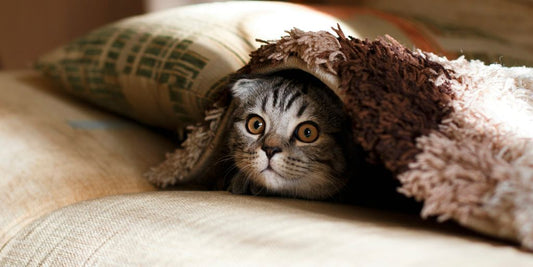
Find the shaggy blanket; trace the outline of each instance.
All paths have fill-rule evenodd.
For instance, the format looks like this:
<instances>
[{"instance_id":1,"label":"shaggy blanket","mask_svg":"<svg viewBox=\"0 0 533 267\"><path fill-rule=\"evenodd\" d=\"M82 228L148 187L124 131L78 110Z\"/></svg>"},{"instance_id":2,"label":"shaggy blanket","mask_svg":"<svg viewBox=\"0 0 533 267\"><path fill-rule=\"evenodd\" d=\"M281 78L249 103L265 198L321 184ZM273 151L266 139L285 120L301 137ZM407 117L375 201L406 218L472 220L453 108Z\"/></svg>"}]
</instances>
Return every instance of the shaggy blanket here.
<instances>
[{"instance_id":1,"label":"shaggy blanket","mask_svg":"<svg viewBox=\"0 0 533 267\"><path fill-rule=\"evenodd\" d=\"M533 69L524 67L509 68L498 65L486 65L478 61L468 61L463 58L451 60L420 51L411 51L389 37L371 41L346 37L340 29L334 29L337 36L328 32L304 32L294 28L278 41L266 41L262 47L252 53L250 61L239 73L266 73L283 69L300 69L318 77L341 98L352 120L354 139L368 154L368 161L380 164L391 172L401 185L398 191L423 203L422 217L437 217L438 221L453 220L464 226L489 235L518 242L526 248L533 249ZM207 112L206 123L190 127L188 138L177 151L167 156L167 160L147 174L150 181L162 187L194 181L205 175L205 171L218 158L233 105L230 98L223 98L214 109Z\"/></svg>"}]
</instances>

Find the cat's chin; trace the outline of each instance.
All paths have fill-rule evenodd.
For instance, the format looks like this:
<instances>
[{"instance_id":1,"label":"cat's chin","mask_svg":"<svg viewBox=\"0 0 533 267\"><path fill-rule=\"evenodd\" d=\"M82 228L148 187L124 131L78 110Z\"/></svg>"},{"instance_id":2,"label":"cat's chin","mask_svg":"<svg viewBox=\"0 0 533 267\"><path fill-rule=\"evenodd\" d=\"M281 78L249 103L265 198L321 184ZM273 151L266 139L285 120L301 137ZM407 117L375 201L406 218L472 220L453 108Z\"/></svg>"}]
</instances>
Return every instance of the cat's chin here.
<instances>
[{"instance_id":1,"label":"cat's chin","mask_svg":"<svg viewBox=\"0 0 533 267\"><path fill-rule=\"evenodd\" d=\"M260 182L262 185L270 190L276 191L285 189L289 186L294 186L294 184L299 182L297 181L301 179L301 177L293 177L289 178L280 173L271 167L267 167L262 171L260 173Z\"/></svg>"},{"instance_id":2,"label":"cat's chin","mask_svg":"<svg viewBox=\"0 0 533 267\"><path fill-rule=\"evenodd\" d=\"M269 178L274 179L278 179L280 178L284 180L288 180L293 181L298 180L302 177L289 177L285 176L279 172L269 166L261 171L260 174Z\"/></svg>"},{"instance_id":3,"label":"cat's chin","mask_svg":"<svg viewBox=\"0 0 533 267\"><path fill-rule=\"evenodd\" d=\"M265 188L269 192L277 195L307 199L319 200L328 198L335 194L344 184L344 182L340 180L334 183L330 182L332 178L327 178L327 176L302 175L302 176L286 178L274 169L267 167L257 175L256 175L254 180L256 184Z\"/></svg>"}]
</instances>

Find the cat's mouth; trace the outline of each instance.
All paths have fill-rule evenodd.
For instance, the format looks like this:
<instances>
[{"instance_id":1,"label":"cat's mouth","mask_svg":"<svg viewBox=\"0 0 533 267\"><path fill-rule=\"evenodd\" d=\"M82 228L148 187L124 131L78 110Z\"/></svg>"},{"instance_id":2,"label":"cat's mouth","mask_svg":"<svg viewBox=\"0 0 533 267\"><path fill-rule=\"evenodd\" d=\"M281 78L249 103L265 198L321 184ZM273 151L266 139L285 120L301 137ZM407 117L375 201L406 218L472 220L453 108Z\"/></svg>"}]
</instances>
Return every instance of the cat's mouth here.
<instances>
[{"instance_id":1,"label":"cat's mouth","mask_svg":"<svg viewBox=\"0 0 533 267\"><path fill-rule=\"evenodd\" d=\"M264 169L259 173L272 172L277 175L282 177L283 179L284 177L272 168L270 164Z\"/></svg>"},{"instance_id":2,"label":"cat's mouth","mask_svg":"<svg viewBox=\"0 0 533 267\"><path fill-rule=\"evenodd\" d=\"M295 179L296 178L288 178L281 174L279 172L272 168L273 167L269 164L266 168L261 171L260 170L260 174L265 174L270 172L270 173L274 174L279 177L285 180L298 180L299 178L299 177Z\"/></svg>"}]
</instances>

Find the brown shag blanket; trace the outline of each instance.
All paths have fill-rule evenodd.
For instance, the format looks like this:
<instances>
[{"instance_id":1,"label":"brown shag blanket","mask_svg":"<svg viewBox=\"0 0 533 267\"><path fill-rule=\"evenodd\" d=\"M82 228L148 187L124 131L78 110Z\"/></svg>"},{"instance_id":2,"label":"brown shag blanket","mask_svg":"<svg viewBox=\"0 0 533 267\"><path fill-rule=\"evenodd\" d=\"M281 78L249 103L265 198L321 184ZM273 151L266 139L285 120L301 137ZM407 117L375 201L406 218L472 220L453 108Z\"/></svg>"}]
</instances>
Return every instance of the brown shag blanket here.
<instances>
[{"instance_id":1,"label":"brown shag blanket","mask_svg":"<svg viewBox=\"0 0 533 267\"><path fill-rule=\"evenodd\" d=\"M294 28L278 41L269 41L251 54L251 61L239 72L244 73L263 73L286 69L300 69L315 75L331 88L343 101L351 117L355 141L362 146L369 156L368 160L385 166L401 184L398 191L423 203L422 217L436 216L439 221L453 220L466 227L497 237L516 241L529 249L533 249L533 68L508 68L498 65L486 65L478 61L470 61L460 58L453 61L420 51L411 51L389 37L371 41L346 37L340 29L334 29L337 36L328 32L304 32ZM206 115L206 123L191 127L189 137L175 153L168 155L167 160L146 175L152 182L162 187L187 182L200 178L217 157L232 105L223 101Z\"/></svg>"}]
</instances>

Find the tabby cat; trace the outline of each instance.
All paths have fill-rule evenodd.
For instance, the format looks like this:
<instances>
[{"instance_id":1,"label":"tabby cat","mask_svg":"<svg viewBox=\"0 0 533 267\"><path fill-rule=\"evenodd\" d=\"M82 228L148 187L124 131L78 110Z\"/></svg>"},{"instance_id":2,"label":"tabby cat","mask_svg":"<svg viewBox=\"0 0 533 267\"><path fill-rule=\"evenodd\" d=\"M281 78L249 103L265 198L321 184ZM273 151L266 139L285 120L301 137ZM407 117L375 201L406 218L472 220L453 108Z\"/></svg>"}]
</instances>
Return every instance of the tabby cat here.
<instances>
[{"instance_id":1,"label":"tabby cat","mask_svg":"<svg viewBox=\"0 0 533 267\"><path fill-rule=\"evenodd\" d=\"M238 79L231 88L233 96L239 103L234 115L235 120L229 135L229 147L232 159L238 171L229 184L229 190L236 194L276 195L309 199L327 199L338 193L347 182L348 162L351 135L349 124L340 99L320 81L311 75L296 71L285 71L269 75L250 76Z\"/></svg>"}]
</instances>

